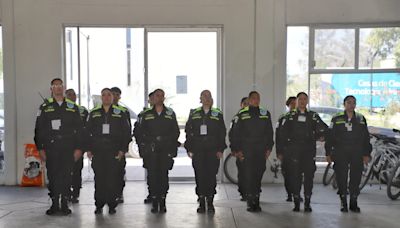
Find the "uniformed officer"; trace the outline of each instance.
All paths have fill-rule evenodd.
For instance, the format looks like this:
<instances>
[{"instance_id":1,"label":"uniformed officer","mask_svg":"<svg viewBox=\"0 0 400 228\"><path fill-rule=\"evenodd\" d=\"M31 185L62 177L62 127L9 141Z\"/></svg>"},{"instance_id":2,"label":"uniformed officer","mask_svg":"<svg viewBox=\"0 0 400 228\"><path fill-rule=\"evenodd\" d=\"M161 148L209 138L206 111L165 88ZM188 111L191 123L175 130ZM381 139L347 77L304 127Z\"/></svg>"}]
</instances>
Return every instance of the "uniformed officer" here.
<instances>
[{"instance_id":1,"label":"uniformed officer","mask_svg":"<svg viewBox=\"0 0 400 228\"><path fill-rule=\"evenodd\" d=\"M276 153L278 158L281 162L282 173L284 178L284 183L285 189L287 193L287 197L286 201L288 202L292 202L293 201L292 197L292 193L290 185L290 181L289 177L290 171L290 162L289 162L287 157L283 155L283 148L284 146L280 138L280 133L279 131L281 127L286 114L287 113L283 114L282 114L278 120L275 132L276 149ZM294 110L296 107L296 97L292 96L287 99L286 104L287 107L289 111Z\"/></svg>"},{"instance_id":2,"label":"uniformed officer","mask_svg":"<svg viewBox=\"0 0 400 228\"><path fill-rule=\"evenodd\" d=\"M244 187L243 174L242 161L238 158L236 158L236 164L238 172L237 179L238 177L238 192L239 192L241 197L241 201L246 201L246 195L244 189L246 188ZM239 117L237 117L239 112L234 116L234 117L231 122L230 130L228 136L229 134L229 141L232 141L232 129L235 128L235 119ZM239 111L244 108L247 107L248 107L248 97L243 97L241 100L240 107L241 107ZM237 157L237 151L233 151L231 147L231 155Z\"/></svg>"},{"instance_id":3,"label":"uniformed officer","mask_svg":"<svg viewBox=\"0 0 400 228\"><path fill-rule=\"evenodd\" d=\"M135 139L138 144L139 154L140 156L143 160L143 168L147 169L147 159L145 151L144 144L139 144L138 141L139 140L138 137L140 137L137 133L137 129L139 129L142 117L143 117L143 114L153 107L154 104L153 99L154 92L150 92L148 96L148 101L150 108L144 107L142 112L139 113L138 118L134 125L133 135L135 136ZM148 204L152 202L152 198L150 194L150 192L144 200L144 204ZM147 174L146 180L146 181L148 188L148 193L149 191L149 178ZM148 172L146 172L147 173L148 175Z\"/></svg>"},{"instance_id":4,"label":"uniformed officer","mask_svg":"<svg viewBox=\"0 0 400 228\"><path fill-rule=\"evenodd\" d=\"M293 211L298 212L300 209L300 193L304 174L304 194L305 198L304 203L304 212L311 212L312 210L310 203L312 192L314 174L316 170L315 160L316 152L316 139L322 139L328 127L321 119L318 114L307 109L308 101L308 95L301 91L297 96L297 108L286 114L280 132L282 139L283 151L284 157L288 157L290 166L289 173L294 201L294 207Z\"/></svg>"},{"instance_id":5,"label":"uniformed officer","mask_svg":"<svg viewBox=\"0 0 400 228\"><path fill-rule=\"evenodd\" d=\"M332 118L329 134L325 146L328 163L334 161L334 168L336 175L341 203L341 212L348 212L347 199L348 189L350 193L350 210L354 212L360 212L360 209L357 204L357 199L360 192L359 187L363 169L363 163L367 164L369 162L372 149L370 142L369 134L367 126L367 122L365 118L362 114L355 112L356 102L356 98L351 95L344 97L344 103L345 111L339 113ZM350 180L348 184L349 169L350 171Z\"/></svg>"},{"instance_id":6,"label":"uniformed officer","mask_svg":"<svg viewBox=\"0 0 400 228\"><path fill-rule=\"evenodd\" d=\"M197 181L196 192L199 198L199 206L197 210L198 213L204 213L206 210L206 202L207 204L207 211L211 213L216 212L213 203L214 196L216 193L216 177L220 164L220 160L226 147L225 139L226 135L226 128L225 126L222 112L217 108L212 108L213 99L210 90L203 90L200 95L200 100L203 106L193 110L189 116L188 120L185 127L186 136L185 147L192 159L192 163Z\"/></svg>"},{"instance_id":7,"label":"uniformed officer","mask_svg":"<svg viewBox=\"0 0 400 228\"><path fill-rule=\"evenodd\" d=\"M145 154L147 166L150 190L150 194L152 197L152 213L165 213L166 211L165 199L169 188L168 177L168 172L172 169L174 160L173 159L177 154L177 141L180 133L176 118L174 111L170 108L165 107L164 103L165 97L165 92L161 89L156 89L153 96L154 106L150 109L143 113L140 123L135 130L137 133L137 141L138 145L144 144L145 150Z\"/></svg>"},{"instance_id":8,"label":"uniformed officer","mask_svg":"<svg viewBox=\"0 0 400 228\"><path fill-rule=\"evenodd\" d=\"M112 91L108 88L104 88L101 92L102 105L100 105L91 110L87 124L88 138L88 156L92 161L92 165L95 175L95 203L96 207L95 214L101 214L105 203L109 208L109 214L115 214L117 204L116 199L119 192L119 168L125 153L128 151L128 145L131 138L129 121L125 111L119 107L112 104L113 98Z\"/></svg>"},{"instance_id":9,"label":"uniformed officer","mask_svg":"<svg viewBox=\"0 0 400 228\"><path fill-rule=\"evenodd\" d=\"M118 204L119 203L124 203L123 190L125 186L126 160L125 153L119 164L120 165L119 170L119 189L117 199ZM117 105L120 109L124 111L128 119L130 128L130 133L131 131L131 117L128 109L119 103L119 102L121 98L121 89L117 87L112 87L111 90L113 94L113 105Z\"/></svg>"},{"instance_id":10,"label":"uniformed officer","mask_svg":"<svg viewBox=\"0 0 400 228\"><path fill-rule=\"evenodd\" d=\"M260 96L258 92L252 91L249 95L249 106L240 111L235 120L237 126L232 129L232 136L231 147L233 151L237 151L237 157L243 162L244 182L248 208L246 209L250 212L258 212L262 210L259 204L259 198L261 190L261 183L263 175L266 169L266 159L268 159L274 144L273 137L273 130L271 122L271 117L269 111L259 107L260 101Z\"/></svg>"},{"instance_id":11,"label":"uniformed officer","mask_svg":"<svg viewBox=\"0 0 400 228\"><path fill-rule=\"evenodd\" d=\"M51 89L52 97L47 99L40 107L36 120L35 131L35 143L43 160L46 161L47 174L49 182L48 184L49 194L52 200L52 205L46 212L47 215L53 215L59 211L66 215L72 213L68 206L68 200L70 196L71 177L71 173L74 162L78 160L82 155L82 144L81 140L82 136L83 126L78 106L72 101L64 97L64 89L63 82L60 78L56 78L51 81ZM61 197L61 209L60 206L60 195Z\"/></svg>"},{"instance_id":12,"label":"uniformed officer","mask_svg":"<svg viewBox=\"0 0 400 228\"><path fill-rule=\"evenodd\" d=\"M73 203L78 203L79 201L80 190L82 185L82 176L83 160L83 156L81 156L81 158L77 161L74 164L72 172L71 194L71 199L69 200ZM76 104L78 106L80 115L85 129L85 126L88 115L89 114L87 109L83 106ZM67 89L65 92L66 98L76 103L76 101L77 97L75 92L74 89ZM83 152L85 151L84 149Z\"/></svg>"}]
</instances>

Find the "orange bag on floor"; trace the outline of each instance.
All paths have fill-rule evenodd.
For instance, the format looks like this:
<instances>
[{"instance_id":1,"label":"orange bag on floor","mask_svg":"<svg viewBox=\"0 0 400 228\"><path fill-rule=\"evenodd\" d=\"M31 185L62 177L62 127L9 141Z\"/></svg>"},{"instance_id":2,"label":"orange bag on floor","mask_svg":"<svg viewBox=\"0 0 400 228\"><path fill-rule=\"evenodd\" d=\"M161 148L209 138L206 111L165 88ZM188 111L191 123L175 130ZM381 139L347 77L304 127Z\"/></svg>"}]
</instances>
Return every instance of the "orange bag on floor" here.
<instances>
[{"instance_id":1,"label":"orange bag on floor","mask_svg":"<svg viewBox=\"0 0 400 228\"><path fill-rule=\"evenodd\" d=\"M22 178L21 182L21 186L23 187L40 186L44 186L44 169L42 160L41 160L39 152L36 147L35 144L25 144L25 164Z\"/></svg>"}]
</instances>

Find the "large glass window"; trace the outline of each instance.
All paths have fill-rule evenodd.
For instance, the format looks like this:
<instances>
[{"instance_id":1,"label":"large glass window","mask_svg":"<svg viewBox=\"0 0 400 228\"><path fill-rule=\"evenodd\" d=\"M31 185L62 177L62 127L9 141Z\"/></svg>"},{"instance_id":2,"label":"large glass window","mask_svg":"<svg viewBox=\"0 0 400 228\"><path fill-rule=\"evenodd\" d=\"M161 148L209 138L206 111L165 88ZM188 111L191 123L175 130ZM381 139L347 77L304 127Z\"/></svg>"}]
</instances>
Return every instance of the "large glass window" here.
<instances>
[{"instance_id":1,"label":"large glass window","mask_svg":"<svg viewBox=\"0 0 400 228\"><path fill-rule=\"evenodd\" d=\"M330 114L332 115L342 110L343 106L342 104L344 97L350 94L355 96L357 100L357 111L363 114L367 118L369 126L376 126L388 128L400 128L400 73L377 73L343 74L337 73L333 74L310 75L310 105L312 109L320 110L326 116ZM329 123L330 119L326 117L325 120ZM325 111L321 108L331 108Z\"/></svg>"},{"instance_id":2,"label":"large glass window","mask_svg":"<svg viewBox=\"0 0 400 228\"><path fill-rule=\"evenodd\" d=\"M389 27L387 28L364 28L360 29L360 53L359 64L360 68L365 69L378 69L387 68L391 69L400 68L400 27Z\"/></svg>"},{"instance_id":3,"label":"large glass window","mask_svg":"<svg viewBox=\"0 0 400 228\"><path fill-rule=\"evenodd\" d=\"M308 87L308 71L309 49L309 27L288 27L287 32L287 49L288 51L286 59L287 59L287 89L286 91L287 97L291 96L299 91L307 91Z\"/></svg>"},{"instance_id":4,"label":"large glass window","mask_svg":"<svg viewBox=\"0 0 400 228\"><path fill-rule=\"evenodd\" d=\"M315 34L314 65L316 69L342 69L349 68L351 69L355 67L355 29L316 29Z\"/></svg>"},{"instance_id":5,"label":"large glass window","mask_svg":"<svg viewBox=\"0 0 400 228\"><path fill-rule=\"evenodd\" d=\"M304 91L309 94L311 109L319 113L324 122L329 125L333 115L343 110L343 98L348 95L354 95L357 99L357 111L363 114L366 118L369 126L373 126L381 132L390 132L392 128L400 128L400 27L393 26L389 27L383 26L364 26L323 25L319 26L287 27L287 97L294 96L299 92ZM322 143L317 144L317 155L320 161L324 160L324 151Z\"/></svg>"},{"instance_id":6,"label":"large glass window","mask_svg":"<svg viewBox=\"0 0 400 228\"><path fill-rule=\"evenodd\" d=\"M219 51L219 29L215 28L117 28L95 27L65 27L65 66L67 87L75 89L78 96L78 103L90 109L100 103L100 92L102 88L117 86L122 90L122 97L120 103L129 109L133 124L136 120L137 114L141 112L147 104L147 94L157 88L163 89L166 94L165 105L174 109L181 129L181 134L179 141L183 143L185 139L184 127L191 109L200 106L199 100L200 92L204 89L209 89L213 95L215 108L220 105L218 91L220 70ZM173 179L194 179L192 163L184 148L180 146L174 168L169 175ZM143 180L145 175L141 159L132 159L139 158L137 144L133 140L129 147L129 152L132 157L127 159L127 180ZM84 179L92 179L89 161L85 160Z\"/></svg>"}]
</instances>

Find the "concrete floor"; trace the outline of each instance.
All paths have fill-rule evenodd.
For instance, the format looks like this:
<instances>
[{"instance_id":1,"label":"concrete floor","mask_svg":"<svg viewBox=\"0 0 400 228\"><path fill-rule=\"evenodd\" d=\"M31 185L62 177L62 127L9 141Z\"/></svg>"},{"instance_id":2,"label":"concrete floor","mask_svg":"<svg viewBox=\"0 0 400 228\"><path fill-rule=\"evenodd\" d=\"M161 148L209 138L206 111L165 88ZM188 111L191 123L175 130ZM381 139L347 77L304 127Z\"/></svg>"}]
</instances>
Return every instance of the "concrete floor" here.
<instances>
[{"instance_id":1,"label":"concrete floor","mask_svg":"<svg viewBox=\"0 0 400 228\"><path fill-rule=\"evenodd\" d=\"M247 213L245 203L239 201L239 196L234 185L228 184L218 184L218 193L215 200L216 212L214 216L196 213L196 200L193 183L172 183L167 200L167 207L168 211L165 215L151 214L149 205L144 205L143 200L146 195L146 186L144 182L128 182L125 191L125 203L117 208L117 214L112 216L108 215L108 209L105 210L103 216L94 216L93 182L86 182L83 187L80 203L72 206L73 214L69 216L48 216L44 214L50 204L46 189L36 188L0 187L0 227L4 228L23 227L82 227L86 228L95 227L183 227L187 228L196 227L224 227L229 228L240 227L244 228L267 227L322 227L326 228L331 227L349 228L360 227L400 227L400 200L392 201L387 198L385 188L379 189L379 185L367 186L360 197L361 214L348 213L344 214L339 211L339 204L337 196L332 188L319 185L315 186L312 202L313 210L312 214L296 213L291 211L293 205L284 201L285 194L283 186L278 184L270 185L264 185L261 202L263 210L261 213Z\"/></svg>"}]
</instances>

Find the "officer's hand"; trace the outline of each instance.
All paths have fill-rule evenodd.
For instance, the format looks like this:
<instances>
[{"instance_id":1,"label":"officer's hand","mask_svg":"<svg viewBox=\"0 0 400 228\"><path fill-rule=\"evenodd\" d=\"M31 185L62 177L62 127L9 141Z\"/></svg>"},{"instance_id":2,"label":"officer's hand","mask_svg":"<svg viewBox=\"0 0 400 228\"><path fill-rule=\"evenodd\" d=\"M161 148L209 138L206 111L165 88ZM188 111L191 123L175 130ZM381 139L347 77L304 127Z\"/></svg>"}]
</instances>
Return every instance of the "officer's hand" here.
<instances>
[{"instance_id":1,"label":"officer's hand","mask_svg":"<svg viewBox=\"0 0 400 228\"><path fill-rule=\"evenodd\" d=\"M332 159L330 155L328 155L326 156L326 160L330 165L332 163Z\"/></svg>"},{"instance_id":2,"label":"officer's hand","mask_svg":"<svg viewBox=\"0 0 400 228\"><path fill-rule=\"evenodd\" d=\"M88 151L87 154L88 159L91 160L92 160L93 156L93 153L90 151Z\"/></svg>"},{"instance_id":3,"label":"officer's hand","mask_svg":"<svg viewBox=\"0 0 400 228\"><path fill-rule=\"evenodd\" d=\"M270 155L271 153L271 150L266 150L265 153L265 157L267 160Z\"/></svg>"},{"instance_id":4,"label":"officer's hand","mask_svg":"<svg viewBox=\"0 0 400 228\"><path fill-rule=\"evenodd\" d=\"M193 153L189 151L188 153L187 151L187 153L190 159L191 158L193 157Z\"/></svg>"},{"instance_id":5,"label":"officer's hand","mask_svg":"<svg viewBox=\"0 0 400 228\"><path fill-rule=\"evenodd\" d=\"M119 150L117 157L118 160L120 161L124 156L125 155L124 152L120 151Z\"/></svg>"},{"instance_id":6,"label":"officer's hand","mask_svg":"<svg viewBox=\"0 0 400 228\"><path fill-rule=\"evenodd\" d=\"M223 156L223 152L217 152L216 155L218 159L221 159Z\"/></svg>"},{"instance_id":7,"label":"officer's hand","mask_svg":"<svg viewBox=\"0 0 400 228\"><path fill-rule=\"evenodd\" d=\"M74 152L74 160L76 161L80 159L82 155L82 151L80 149L76 149Z\"/></svg>"},{"instance_id":8,"label":"officer's hand","mask_svg":"<svg viewBox=\"0 0 400 228\"><path fill-rule=\"evenodd\" d=\"M370 159L370 157L368 156L363 156L363 160L364 164L368 165L367 164L369 163Z\"/></svg>"},{"instance_id":9,"label":"officer's hand","mask_svg":"<svg viewBox=\"0 0 400 228\"><path fill-rule=\"evenodd\" d=\"M241 161L245 160L244 159L244 155L242 151L238 151L236 154L236 158L240 160Z\"/></svg>"},{"instance_id":10,"label":"officer's hand","mask_svg":"<svg viewBox=\"0 0 400 228\"><path fill-rule=\"evenodd\" d=\"M281 162L283 159L283 155L282 154L278 154L277 157Z\"/></svg>"},{"instance_id":11,"label":"officer's hand","mask_svg":"<svg viewBox=\"0 0 400 228\"><path fill-rule=\"evenodd\" d=\"M39 153L42 160L42 161L46 161L47 156L46 158L46 152L44 150L40 150Z\"/></svg>"}]
</instances>

